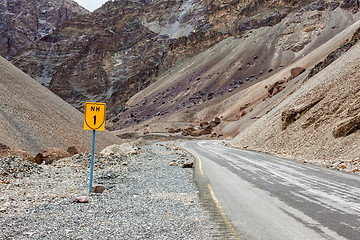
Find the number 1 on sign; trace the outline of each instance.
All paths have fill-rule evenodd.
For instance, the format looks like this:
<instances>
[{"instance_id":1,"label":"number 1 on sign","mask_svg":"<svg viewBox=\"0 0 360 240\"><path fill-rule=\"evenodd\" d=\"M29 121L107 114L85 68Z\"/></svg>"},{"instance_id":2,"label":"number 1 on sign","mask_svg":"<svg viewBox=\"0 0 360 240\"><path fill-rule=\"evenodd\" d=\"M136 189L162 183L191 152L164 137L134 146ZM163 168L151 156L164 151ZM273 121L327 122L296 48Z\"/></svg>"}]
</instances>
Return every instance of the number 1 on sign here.
<instances>
[{"instance_id":1,"label":"number 1 on sign","mask_svg":"<svg viewBox=\"0 0 360 240\"><path fill-rule=\"evenodd\" d=\"M94 125L96 125L96 115L92 118L94 118Z\"/></svg>"}]
</instances>

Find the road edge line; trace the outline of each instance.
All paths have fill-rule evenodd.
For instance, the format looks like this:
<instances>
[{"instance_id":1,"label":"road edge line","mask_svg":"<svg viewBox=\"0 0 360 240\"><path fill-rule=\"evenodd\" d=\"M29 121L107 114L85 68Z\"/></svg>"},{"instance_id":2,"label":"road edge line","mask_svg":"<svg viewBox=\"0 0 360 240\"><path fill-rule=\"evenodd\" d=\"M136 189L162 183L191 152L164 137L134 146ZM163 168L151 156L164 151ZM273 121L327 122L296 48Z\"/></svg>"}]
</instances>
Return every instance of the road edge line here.
<instances>
[{"instance_id":1,"label":"road edge line","mask_svg":"<svg viewBox=\"0 0 360 240\"><path fill-rule=\"evenodd\" d=\"M226 215L222 208L220 203L217 198L216 195L211 186L210 183L207 183L207 187L217 209L218 209L219 213L228 229L231 230L231 233L235 238L240 239L233 226L231 222ZM176 146L182 149L191 155L198 163L197 165L202 177L206 177L203 171L202 167L202 163L200 157L193 153L185 147L179 146L176 142L175 144Z\"/></svg>"}]
</instances>

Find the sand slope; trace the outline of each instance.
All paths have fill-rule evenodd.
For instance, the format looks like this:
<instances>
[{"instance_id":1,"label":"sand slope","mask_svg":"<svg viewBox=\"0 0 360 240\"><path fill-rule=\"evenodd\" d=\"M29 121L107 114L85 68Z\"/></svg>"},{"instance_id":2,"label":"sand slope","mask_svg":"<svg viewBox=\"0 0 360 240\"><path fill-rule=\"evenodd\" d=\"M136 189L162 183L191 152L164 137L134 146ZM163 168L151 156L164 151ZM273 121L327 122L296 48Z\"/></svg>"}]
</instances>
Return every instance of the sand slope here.
<instances>
[{"instance_id":1,"label":"sand slope","mask_svg":"<svg viewBox=\"0 0 360 240\"><path fill-rule=\"evenodd\" d=\"M0 142L14 148L21 148L33 153L41 151L46 147L54 147L66 150L69 146L74 145L81 151L89 151L91 147L92 132L83 130L83 115L78 111L17 68L0 56ZM97 151L108 145L119 142L119 139L108 132L102 133L98 131L96 145Z\"/></svg>"}]
</instances>

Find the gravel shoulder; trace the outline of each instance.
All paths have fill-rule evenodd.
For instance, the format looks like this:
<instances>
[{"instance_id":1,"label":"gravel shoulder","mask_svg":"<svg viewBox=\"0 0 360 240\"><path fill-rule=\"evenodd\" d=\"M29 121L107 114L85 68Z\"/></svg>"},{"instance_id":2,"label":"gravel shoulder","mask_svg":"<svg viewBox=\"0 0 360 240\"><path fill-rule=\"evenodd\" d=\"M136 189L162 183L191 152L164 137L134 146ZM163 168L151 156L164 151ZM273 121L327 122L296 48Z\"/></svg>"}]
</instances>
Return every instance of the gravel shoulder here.
<instances>
[{"instance_id":1,"label":"gravel shoulder","mask_svg":"<svg viewBox=\"0 0 360 240\"><path fill-rule=\"evenodd\" d=\"M208 207L212 204L201 199L204 193L199 192L194 180L193 169L180 167L182 162L193 161L190 155L176 147L172 142L153 142L140 148L137 155L131 155L100 157L95 157L94 178L94 185L99 184L103 185L107 188L102 194L88 193L90 154L78 154L70 158L62 159L50 165L36 165L26 166L21 173L13 173L20 168L21 163L15 164L20 159L12 159L14 168L11 174L2 174L11 170L5 168L4 162L10 160L5 158L0 160L1 174L0 190L2 194L0 198L0 239L217 239L232 238L224 233L223 224ZM74 203L75 198L83 195L89 197L89 203ZM169 166L173 162L177 162L178 166ZM28 170L32 174L25 174Z\"/></svg>"}]
</instances>

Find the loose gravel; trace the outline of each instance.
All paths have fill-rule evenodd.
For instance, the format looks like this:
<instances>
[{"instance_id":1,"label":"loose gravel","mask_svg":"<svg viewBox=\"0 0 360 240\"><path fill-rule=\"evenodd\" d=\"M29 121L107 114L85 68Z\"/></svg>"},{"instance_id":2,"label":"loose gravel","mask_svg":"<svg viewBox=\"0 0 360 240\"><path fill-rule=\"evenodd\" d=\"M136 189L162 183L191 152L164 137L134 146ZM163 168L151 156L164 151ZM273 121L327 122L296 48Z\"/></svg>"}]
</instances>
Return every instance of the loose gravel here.
<instances>
[{"instance_id":1,"label":"loose gravel","mask_svg":"<svg viewBox=\"0 0 360 240\"><path fill-rule=\"evenodd\" d=\"M191 156L177 148L173 143L154 142L149 145L142 146L136 155L100 157L95 157L94 178L94 185L103 185L107 188L102 194L88 193L90 158L90 154L79 154L70 158L62 159L50 165L33 165L31 174L8 176L0 184L0 239L224 239L222 224L215 222L206 207L201 203L200 196L193 179L193 169L182 168L181 163L191 160ZM73 199L83 195L89 197L89 203L76 203ZM14 158L5 158L0 160L1 166L7 162ZM22 164L16 158L17 168L21 168ZM173 162L177 162L179 166L169 166Z\"/></svg>"}]
</instances>

